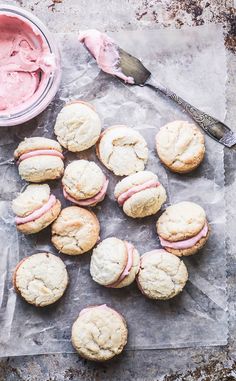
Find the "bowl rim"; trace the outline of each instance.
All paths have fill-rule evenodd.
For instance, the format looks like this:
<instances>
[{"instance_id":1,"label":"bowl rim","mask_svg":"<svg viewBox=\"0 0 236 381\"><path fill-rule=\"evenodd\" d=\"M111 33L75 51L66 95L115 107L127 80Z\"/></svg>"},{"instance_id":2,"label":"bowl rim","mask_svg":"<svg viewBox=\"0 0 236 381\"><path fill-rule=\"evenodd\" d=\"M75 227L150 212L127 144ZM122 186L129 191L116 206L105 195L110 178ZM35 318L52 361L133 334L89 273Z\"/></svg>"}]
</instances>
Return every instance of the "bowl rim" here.
<instances>
[{"instance_id":1,"label":"bowl rim","mask_svg":"<svg viewBox=\"0 0 236 381\"><path fill-rule=\"evenodd\" d=\"M34 118L46 108L55 96L60 84L61 78L61 60L60 51L58 46L53 35L46 26L38 17L34 15L30 12L22 8L12 5L0 3L0 15L3 14L7 15L7 13L13 15L18 16L27 22L30 23L33 28L36 28L47 45L51 53L54 53L56 60L56 65L57 69L51 73L45 86L42 92L40 93L38 98L31 104L21 110L11 114L0 114L0 127L5 127L18 125L28 121Z\"/></svg>"}]
</instances>

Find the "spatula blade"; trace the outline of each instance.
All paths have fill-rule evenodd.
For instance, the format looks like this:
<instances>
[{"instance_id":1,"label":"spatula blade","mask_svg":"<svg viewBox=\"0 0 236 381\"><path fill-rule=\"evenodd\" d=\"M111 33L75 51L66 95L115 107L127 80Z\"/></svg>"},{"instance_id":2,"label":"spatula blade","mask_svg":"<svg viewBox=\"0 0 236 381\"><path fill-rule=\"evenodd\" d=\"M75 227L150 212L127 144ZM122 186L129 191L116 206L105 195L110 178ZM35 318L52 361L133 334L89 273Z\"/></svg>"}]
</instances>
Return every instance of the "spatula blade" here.
<instances>
[{"instance_id":1,"label":"spatula blade","mask_svg":"<svg viewBox=\"0 0 236 381\"><path fill-rule=\"evenodd\" d=\"M140 60L120 48L118 48L119 53L120 57L119 67L121 68L122 73L123 73L128 77L133 77L134 81L134 84L139 85L144 85L147 80L150 77L151 73L148 69L147 70Z\"/></svg>"}]
</instances>

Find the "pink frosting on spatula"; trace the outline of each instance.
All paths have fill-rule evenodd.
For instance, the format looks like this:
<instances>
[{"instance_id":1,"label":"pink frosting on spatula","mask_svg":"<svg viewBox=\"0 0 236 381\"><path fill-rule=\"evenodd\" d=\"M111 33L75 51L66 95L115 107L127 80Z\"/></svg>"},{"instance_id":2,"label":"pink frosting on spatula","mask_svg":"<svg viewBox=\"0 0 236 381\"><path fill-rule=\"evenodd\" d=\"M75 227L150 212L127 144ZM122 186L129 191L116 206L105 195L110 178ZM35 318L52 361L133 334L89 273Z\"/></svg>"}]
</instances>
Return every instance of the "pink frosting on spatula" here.
<instances>
[{"instance_id":1,"label":"pink frosting on spatula","mask_svg":"<svg viewBox=\"0 0 236 381\"><path fill-rule=\"evenodd\" d=\"M122 71L119 65L120 61L118 46L113 39L108 36L104 33L102 33L96 30L92 30L81 31L79 34L79 41L83 43L96 60L98 65L100 69L109 74L117 76L125 82L130 84L134 84L134 79L125 75Z\"/></svg>"}]
</instances>

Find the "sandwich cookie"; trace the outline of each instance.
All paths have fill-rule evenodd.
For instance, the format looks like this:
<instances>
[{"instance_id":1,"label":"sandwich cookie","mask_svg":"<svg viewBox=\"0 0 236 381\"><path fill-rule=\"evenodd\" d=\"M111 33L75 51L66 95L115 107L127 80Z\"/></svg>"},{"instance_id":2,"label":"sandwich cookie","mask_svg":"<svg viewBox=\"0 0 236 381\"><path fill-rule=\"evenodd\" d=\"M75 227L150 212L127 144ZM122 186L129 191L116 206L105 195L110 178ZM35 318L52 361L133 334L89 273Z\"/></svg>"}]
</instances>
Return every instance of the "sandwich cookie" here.
<instances>
[{"instance_id":1,"label":"sandwich cookie","mask_svg":"<svg viewBox=\"0 0 236 381\"><path fill-rule=\"evenodd\" d=\"M110 237L102 241L93 251L90 264L90 272L93 280L101 285L112 288L121 288L130 285L134 280L139 268L139 253L132 244L114 237Z\"/></svg>"},{"instance_id":2,"label":"sandwich cookie","mask_svg":"<svg viewBox=\"0 0 236 381\"><path fill-rule=\"evenodd\" d=\"M200 130L193 124L186 121L174 121L163 126L157 134L156 137L156 147L158 155L163 164L165 164L167 168L174 172L181 173L186 173L191 171L198 167L204 158L205 150L204 137Z\"/></svg>"},{"instance_id":3,"label":"sandwich cookie","mask_svg":"<svg viewBox=\"0 0 236 381\"><path fill-rule=\"evenodd\" d=\"M168 251L178 256L186 256L194 254L204 246L209 236L209 226L207 221L205 212L202 207L195 203L191 202L181 202L168 207L158 220L157 223L157 233L159 237L161 245Z\"/></svg>"},{"instance_id":4,"label":"sandwich cookie","mask_svg":"<svg viewBox=\"0 0 236 381\"><path fill-rule=\"evenodd\" d=\"M74 101L65 105L60 112L57 117L56 122L54 129L57 138L61 145L70 151L75 152L80 152L85 150L91 147L96 143L99 138L101 131L101 121L98 115L95 110L94 106L86 102L80 101Z\"/></svg>"},{"instance_id":5,"label":"sandwich cookie","mask_svg":"<svg viewBox=\"0 0 236 381\"><path fill-rule=\"evenodd\" d=\"M12 207L13 211L16 215L15 220L17 229L25 234L31 234L36 233L42 230L52 223L58 216L61 210L61 204L59 200L55 196L50 193L50 187L46 184L30 184L19 196L12 201Z\"/></svg>"},{"instance_id":6,"label":"sandwich cookie","mask_svg":"<svg viewBox=\"0 0 236 381\"><path fill-rule=\"evenodd\" d=\"M130 217L136 218L140 218L152 215L156 213L161 207L166 200L166 192L164 188L158 180L157 176L153 173L149 171L140 171L125 178L118 182L115 188L114 193L116 199L119 205L123 207L124 213Z\"/></svg>"},{"instance_id":7,"label":"sandwich cookie","mask_svg":"<svg viewBox=\"0 0 236 381\"><path fill-rule=\"evenodd\" d=\"M62 260L58 257L50 253L38 253L25 258L18 263L13 275L13 284L16 290L25 301L38 307L43 307L54 303L61 298L65 291L68 284L68 274L65 266Z\"/></svg>"},{"instance_id":8,"label":"sandwich cookie","mask_svg":"<svg viewBox=\"0 0 236 381\"><path fill-rule=\"evenodd\" d=\"M116 125L118 126L113 126L107 129L101 134L100 139L97 144L97 155L103 164L117 176L125 176L143 170L148 159L148 150L146 142L140 133L129 127L122 125Z\"/></svg>"},{"instance_id":9,"label":"sandwich cookie","mask_svg":"<svg viewBox=\"0 0 236 381\"><path fill-rule=\"evenodd\" d=\"M83 206L94 206L103 200L106 194L107 189L109 181L108 181L100 168L94 162L85 160L76 160L71 163L66 167L62 181L63 185L63 193L65 198L70 201L78 205Z\"/></svg>"},{"instance_id":10,"label":"sandwich cookie","mask_svg":"<svg viewBox=\"0 0 236 381\"><path fill-rule=\"evenodd\" d=\"M51 139L46 138L42 137L34 137L30 138L27 138L19 144L18 148L15 150L14 155L15 159L17 160L19 173L22 179L31 182L39 183L48 180L53 180L61 177L63 173L64 169L64 165L63 161L64 157L62 153L62 149L59 143Z\"/></svg>"},{"instance_id":11,"label":"sandwich cookie","mask_svg":"<svg viewBox=\"0 0 236 381\"><path fill-rule=\"evenodd\" d=\"M72 255L79 255L84 253L92 249L98 240L99 238L100 225L96 215L88 210L76 206L72 206L66 208L62 210L59 216L52 225L52 242L55 247L61 252L65 254Z\"/></svg>"},{"instance_id":12,"label":"sandwich cookie","mask_svg":"<svg viewBox=\"0 0 236 381\"><path fill-rule=\"evenodd\" d=\"M72 327L72 344L81 357L94 361L106 361L121 353L127 342L128 334L127 326L125 320L121 314L104 304L105 305L94 306L88 307L82 310Z\"/></svg>"},{"instance_id":13,"label":"sandwich cookie","mask_svg":"<svg viewBox=\"0 0 236 381\"><path fill-rule=\"evenodd\" d=\"M139 288L143 295L151 299L166 300L174 297L182 291L188 279L188 273L184 262L174 255L162 249L158 250L155 250L148 252L141 256L140 261L140 269L136 279Z\"/></svg>"}]
</instances>

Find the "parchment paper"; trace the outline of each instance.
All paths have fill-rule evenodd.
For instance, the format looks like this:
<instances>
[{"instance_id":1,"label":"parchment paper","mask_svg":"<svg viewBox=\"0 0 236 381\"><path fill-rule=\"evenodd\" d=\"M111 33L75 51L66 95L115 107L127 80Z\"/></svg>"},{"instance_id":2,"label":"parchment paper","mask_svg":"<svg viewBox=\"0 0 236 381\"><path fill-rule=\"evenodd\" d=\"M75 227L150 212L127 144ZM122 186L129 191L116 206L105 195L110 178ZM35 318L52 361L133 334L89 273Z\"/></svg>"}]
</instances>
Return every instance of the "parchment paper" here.
<instances>
[{"instance_id":1,"label":"parchment paper","mask_svg":"<svg viewBox=\"0 0 236 381\"><path fill-rule=\"evenodd\" d=\"M73 351L70 341L71 326L81 309L90 304L106 303L121 312L128 322L129 338L127 349L154 349L203 345L223 345L227 343L227 312L226 279L224 180L223 147L206 136L206 157L199 169L188 175L173 175L161 165L156 155L154 137L159 128L165 123L178 119L191 119L171 102L148 89L129 87L105 74L100 73L94 61L73 34L57 36L62 48L63 70L63 81L58 95L46 111L33 121L23 126L0 130L0 147L0 193L1 197L0 208L0 324L0 356L64 352ZM147 140L150 152L147 168L157 173L168 193L167 205L182 200L192 200L203 206L206 210L212 231L209 241L200 253L184 260L189 270L190 278L183 292L170 301L152 301L143 297L135 284L120 290L107 289L93 282L89 273L90 253L76 257L60 256L66 263L70 279L70 283L65 295L58 303L46 308L36 308L25 303L12 289L11 274L19 259L27 255L46 250L57 253L50 243L50 228L34 236L26 237L16 233L9 202L24 184L18 177L17 168L10 162L14 148L24 136L53 136L53 128L56 116L65 100L80 99L91 101L96 107L103 121L104 128L114 124L124 123L140 131ZM225 92L226 70L225 57L221 27L212 25L193 29L176 30L120 32L114 36L121 46L137 56L141 57L153 74L184 98L203 110L222 120L225 115ZM110 180L108 197L95 210L101 224L101 239L113 235L133 242L141 253L160 247L156 234L155 223L159 215L138 221L126 217L114 201L113 189L119 179L104 169ZM93 148L79 155L66 153L67 163L76 158L88 158L98 162ZM51 184L54 192L63 200L59 181Z\"/></svg>"}]
</instances>

